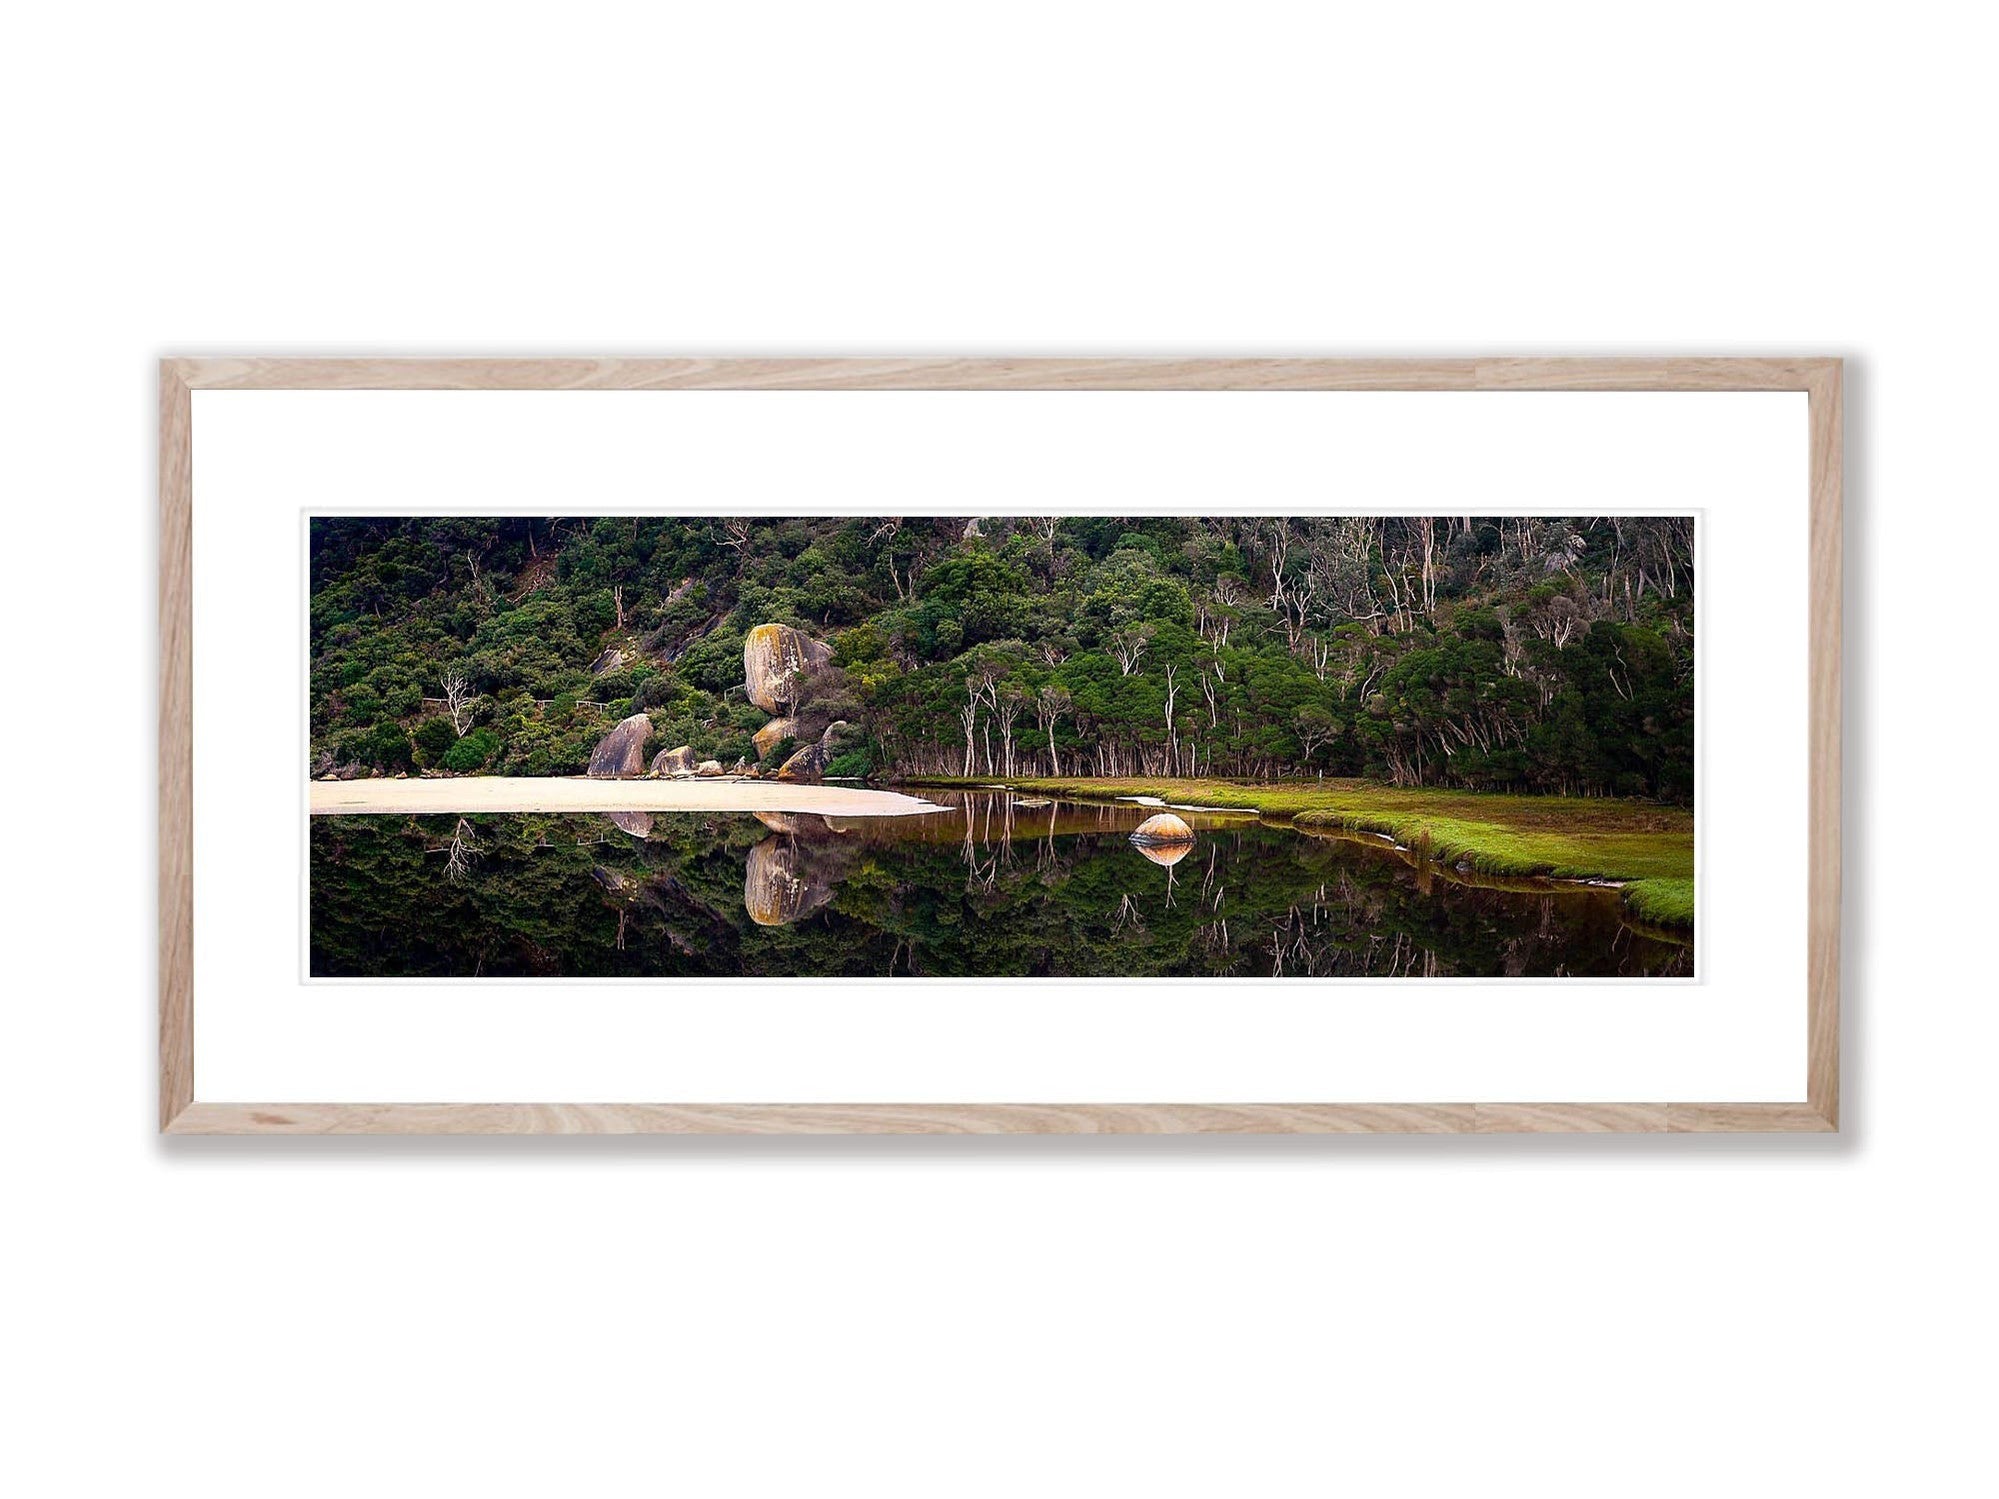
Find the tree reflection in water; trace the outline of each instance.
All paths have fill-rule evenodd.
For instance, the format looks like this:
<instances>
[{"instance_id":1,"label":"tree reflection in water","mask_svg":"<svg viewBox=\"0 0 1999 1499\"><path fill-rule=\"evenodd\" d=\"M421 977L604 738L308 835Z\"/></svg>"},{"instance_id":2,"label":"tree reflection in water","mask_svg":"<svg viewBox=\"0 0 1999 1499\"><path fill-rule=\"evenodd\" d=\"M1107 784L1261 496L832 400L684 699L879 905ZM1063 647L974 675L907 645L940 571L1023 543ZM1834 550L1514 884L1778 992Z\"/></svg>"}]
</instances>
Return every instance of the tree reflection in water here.
<instances>
[{"instance_id":1,"label":"tree reflection in water","mask_svg":"<svg viewBox=\"0 0 1999 1499\"><path fill-rule=\"evenodd\" d=\"M1127 836L1149 808L1060 802L1026 804L1005 793L929 793L950 810L923 817L861 819L769 814L313 818L311 829L311 967L316 976L1249 976L1314 977L1691 976L1693 948L1624 924L1616 892L1469 876L1368 838L1310 836L1234 814L1185 814L1196 829L1193 845L1135 847Z\"/></svg>"}]
</instances>

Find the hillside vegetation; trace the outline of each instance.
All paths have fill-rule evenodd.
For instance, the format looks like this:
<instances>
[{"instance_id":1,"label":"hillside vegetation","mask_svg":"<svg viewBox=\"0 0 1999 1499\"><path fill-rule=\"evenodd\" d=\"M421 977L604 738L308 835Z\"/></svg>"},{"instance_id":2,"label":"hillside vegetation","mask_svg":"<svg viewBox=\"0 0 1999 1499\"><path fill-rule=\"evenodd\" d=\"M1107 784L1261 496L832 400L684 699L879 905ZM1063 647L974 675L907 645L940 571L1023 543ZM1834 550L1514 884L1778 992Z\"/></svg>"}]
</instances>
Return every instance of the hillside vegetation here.
<instances>
[{"instance_id":1,"label":"hillside vegetation","mask_svg":"<svg viewBox=\"0 0 1999 1499\"><path fill-rule=\"evenodd\" d=\"M846 721L829 774L1257 778L1353 776L1399 785L1692 801L1694 593L1691 521L1683 518L909 518L721 519L562 518L315 519L311 524L311 743L314 773L580 773L603 732L628 713L647 713L658 745L690 745L701 758L757 760L752 734L772 718L743 695L745 633L760 623L791 624L833 648L799 685L790 716L798 742Z\"/></svg>"}]
</instances>

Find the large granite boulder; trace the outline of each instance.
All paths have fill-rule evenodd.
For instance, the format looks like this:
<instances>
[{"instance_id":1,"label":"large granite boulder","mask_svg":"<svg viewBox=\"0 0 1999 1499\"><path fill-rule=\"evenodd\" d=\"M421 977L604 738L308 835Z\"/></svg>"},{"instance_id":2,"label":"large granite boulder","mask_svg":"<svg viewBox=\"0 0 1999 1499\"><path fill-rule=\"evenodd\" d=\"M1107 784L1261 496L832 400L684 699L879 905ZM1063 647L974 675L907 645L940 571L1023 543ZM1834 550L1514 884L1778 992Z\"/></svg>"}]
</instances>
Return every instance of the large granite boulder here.
<instances>
[{"instance_id":1,"label":"large granite boulder","mask_svg":"<svg viewBox=\"0 0 1999 1499\"><path fill-rule=\"evenodd\" d=\"M787 715L772 719L751 736L760 763L785 739L795 737L798 729L798 720Z\"/></svg>"},{"instance_id":2,"label":"large granite boulder","mask_svg":"<svg viewBox=\"0 0 1999 1499\"><path fill-rule=\"evenodd\" d=\"M625 664L627 658L622 649L612 646L605 649L591 664L589 669L593 676L600 675L617 670Z\"/></svg>"},{"instance_id":3,"label":"large granite boulder","mask_svg":"<svg viewBox=\"0 0 1999 1499\"><path fill-rule=\"evenodd\" d=\"M770 623L755 626L746 636L744 650L745 687L751 701L768 713L779 714L789 708L795 700L797 679L807 670L830 662L833 648L787 625Z\"/></svg>"},{"instance_id":4,"label":"large granite boulder","mask_svg":"<svg viewBox=\"0 0 1999 1499\"><path fill-rule=\"evenodd\" d=\"M825 731L817 742L800 749L787 759L776 773L779 780L811 780L823 776L837 754L834 742L837 731L847 727L845 721L836 720Z\"/></svg>"},{"instance_id":5,"label":"large granite boulder","mask_svg":"<svg viewBox=\"0 0 1999 1499\"><path fill-rule=\"evenodd\" d=\"M690 746L683 745L669 750L662 750L653 760L650 769L653 776L687 776L696 773L696 758Z\"/></svg>"},{"instance_id":6,"label":"large granite boulder","mask_svg":"<svg viewBox=\"0 0 1999 1499\"><path fill-rule=\"evenodd\" d=\"M605 778L635 777L643 773L645 766L643 751L647 739L651 733L651 722L645 714L639 713L622 720L601 740L592 754L587 773L590 777Z\"/></svg>"}]
</instances>

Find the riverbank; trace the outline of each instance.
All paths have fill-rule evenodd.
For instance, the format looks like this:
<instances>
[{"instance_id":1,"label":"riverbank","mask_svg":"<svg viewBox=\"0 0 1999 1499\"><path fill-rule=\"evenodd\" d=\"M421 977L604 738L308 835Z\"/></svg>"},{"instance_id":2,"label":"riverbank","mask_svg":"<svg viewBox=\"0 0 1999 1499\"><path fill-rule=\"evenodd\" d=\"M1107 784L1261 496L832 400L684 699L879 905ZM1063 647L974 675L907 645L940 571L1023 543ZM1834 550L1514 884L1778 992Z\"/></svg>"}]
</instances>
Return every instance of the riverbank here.
<instances>
[{"instance_id":1,"label":"riverbank","mask_svg":"<svg viewBox=\"0 0 1999 1499\"><path fill-rule=\"evenodd\" d=\"M810 813L838 817L890 817L932 813L948 810L915 796L863 787L729 777L689 779L595 779L579 777L468 777L382 778L308 782L312 815L450 814L455 813L722 812Z\"/></svg>"},{"instance_id":2,"label":"riverbank","mask_svg":"<svg viewBox=\"0 0 1999 1499\"><path fill-rule=\"evenodd\" d=\"M1258 783L1140 777L1115 779L1038 777L1007 780L1004 785L1033 794L1105 799L1155 796L1167 805L1239 809L1310 832L1316 829L1382 834L1441 863L1493 875L1538 876L1619 884L1624 908L1634 920L1670 930L1689 931L1694 924L1694 830L1691 810L1618 799L1534 797L1421 788L1398 788L1355 779ZM964 787L1002 784L973 778L913 782Z\"/></svg>"}]
</instances>

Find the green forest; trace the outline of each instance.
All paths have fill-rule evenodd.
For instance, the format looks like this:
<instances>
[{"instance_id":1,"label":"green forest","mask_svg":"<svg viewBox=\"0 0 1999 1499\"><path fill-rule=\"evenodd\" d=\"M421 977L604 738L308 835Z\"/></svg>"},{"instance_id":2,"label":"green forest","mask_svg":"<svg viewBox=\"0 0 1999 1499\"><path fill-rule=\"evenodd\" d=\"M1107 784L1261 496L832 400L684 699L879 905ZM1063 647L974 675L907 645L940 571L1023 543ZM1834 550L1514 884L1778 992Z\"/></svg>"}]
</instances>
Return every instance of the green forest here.
<instances>
[{"instance_id":1,"label":"green forest","mask_svg":"<svg viewBox=\"0 0 1999 1499\"><path fill-rule=\"evenodd\" d=\"M1694 524L1688 517L1344 517L1296 518L314 518L310 527L311 774L580 774L610 726L643 712L654 748L687 744L703 759L766 765L831 728L828 776L1367 778L1399 786L1637 798L1690 805L1694 786ZM759 746L751 737L773 719L745 695L745 635L775 622L832 647L794 686L781 743Z\"/></svg>"}]
</instances>

